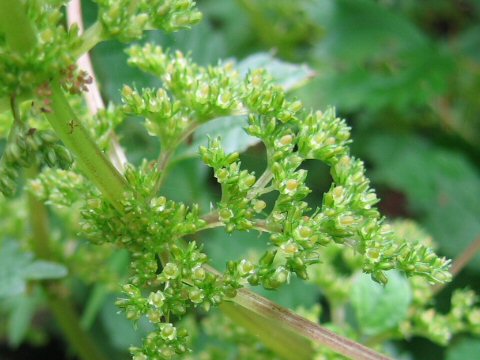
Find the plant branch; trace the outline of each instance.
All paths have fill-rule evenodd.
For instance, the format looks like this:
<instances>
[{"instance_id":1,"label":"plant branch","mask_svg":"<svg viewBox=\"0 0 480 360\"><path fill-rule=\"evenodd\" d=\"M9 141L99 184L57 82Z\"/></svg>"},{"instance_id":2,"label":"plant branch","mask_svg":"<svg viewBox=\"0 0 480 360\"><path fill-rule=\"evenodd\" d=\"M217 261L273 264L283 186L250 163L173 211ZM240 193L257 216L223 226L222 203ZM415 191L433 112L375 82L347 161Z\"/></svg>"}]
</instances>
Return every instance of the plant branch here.
<instances>
[{"instance_id":1,"label":"plant branch","mask_svg":"<svg viewBox=\"0 0 480 360\"><path fill-rule=\"evenodd\" d=\"M195 130L199 125L195 122L188 126L185 130L178 138L176 142L168 148L164 150L162 148L159 158L157 162L158 164L157 169L159 173L159 176L155 184L153 191L152 196L155 196L159 191L165 180L168 170L168 169L171 164L172 157L174 153L178 146L190 136Z\"/></svg>"},{"instance_id":2,"label":"plant branch","mask_svg":"<svg viewBox=\"0 0 480 360\"><path fill-rule=\"evenodd\" d=\"M261 340L265 345L283 358L289 360L311 360L314 356L314 351L311 342L305 338L295 333L283 328L283 326L275 321L259 316L245 308L234 303L226 302L220 305L222 312L232 319L237 324L245 328L252 334Z\"/></svg>"},{"instance_id":3,"label":"plant branch","mask_svg":"<svg viewBox=\"0 0 480 360\"><path fill-rule=\"evenodd\" d=\"M106 108L101 95L89 52L85 51L79 58L77 61L79 68L87 72L92 77L92 82L89 87L89 91L84 93L85 100L91 114L94 115L100 110ZM112 131L110 134L110 142L109 157L116 169L122 173L124 172L127 159L125 154L119 143L117 135ZM66 11L67 17L67 22L69 26L76 24L79 28L80 33L83 33L84 28L81 4L81 0L73 0L68 3ZM98 26L94 25L84 33L84 37L91 37L92 29L97 29L98 32Z\"/></svg>"},{"instance_id":4,"label":"plant branch","mask_svg":"<svg viewBox=\"0 0 480 360\"><path fill-rule=\"evenodd\" d=\"M237 295L232 301L256 314L264 317L269 320L272 319L282 326L315 342L325 346L340 354L353 359L360 360L386 360L390 358L349 339L336 334L294 313L288 309L284 308L261 296L247 289L239 289Z\"/></svg>"},{"instance_id":5,"label":"plant branch","mask_svg":"<svg viewBox=\"0 0 480 360\"><path fill-rule=\"evenodd\" d=\"M300 335L313 342L324 346L346 357L358 360L389 360L390 358L375 351L361 344L339 335L331 331L296 314L290 310L279 305L263 297L248 289L243 288L238 290L237 294L231 301L252 313L263 318L268 322L272 321L285 330ZM213 274L222 276L217 270L208 265L202 265L206 270Z\"/></svg>"}]
</instances>

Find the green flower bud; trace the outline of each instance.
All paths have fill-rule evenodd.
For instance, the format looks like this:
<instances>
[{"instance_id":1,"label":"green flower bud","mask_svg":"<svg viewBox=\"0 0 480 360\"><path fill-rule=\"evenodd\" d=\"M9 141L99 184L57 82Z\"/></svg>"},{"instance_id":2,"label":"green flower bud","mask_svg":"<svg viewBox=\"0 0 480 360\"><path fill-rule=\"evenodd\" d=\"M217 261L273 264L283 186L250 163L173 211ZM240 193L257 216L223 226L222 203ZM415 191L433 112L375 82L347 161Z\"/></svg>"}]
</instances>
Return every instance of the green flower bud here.
<instances>
[{"instance_id":1,"label":"green flower bud","mask_svg":"<svg viewBox=\"0 0 480 360\"><path fill-rule=\"evenodd\" d=\"M260 259L259 262L262 266L269 266L273 263L275 256L277 252L276 250L267 250Z\"/></svg>"},{"instance_id":2,"label":"green flower bud","mask_svg":"<svg viewBox=\"0 0 480 360\"><path fill-rule=\"evenodd\" d=\"M256 200L256 199L252 201L252 204L255 212L258 213L262 212L265 209L266 205L265 201L261 200Z\"/></svg>"},{"instance_id":3,"label":"green flower bud","mask_svg":"<svg viewBox=\"0 0 480 360\"><path fill-rule=\"evenodd\" d=\"M49 147L44 155L44 159L48 166L53 167L55 167L57 163L57 156L54 148L53 147Z\"/></svg>"},{"instance_id":4,"label":"green flower bud","mask_svg":"<svg viewBox=\"0 0 480 360\"><path fill-rule=\"evenodd\" d=\"M227 222L234 216L233 212L229 209L224 208L219 211L219 220L223 222Z\"/></svg>"},{"instance_id":5,"label":"green flower bud","mask_svg":"<svg viewBox=\"0 0 480 360\"><path fill-rule=\"evenodd\" d=\"M192 269L192 279L195 281L202 281L205 279L206 275L206 273L202 266L197 266Z\"/></svg>"},{"instance_id":6,"label":"green flower bud","mask_svg":"<svg viewBox=\"0 0 480 360\"><path fill-rule=\"evenodd\" d=\"M7 147L4 154L6 163L9 164L16 164L20 160L23 155L21 150L17 144L15 143L10 143Z\"/></svg>"},{"instance_id":7,"label":"green flower bud","mask_svg":"<svg viewBox=\"0 0 480 360\"><path fill-rule=\"evenodd\" d=\"M42 142L48 144L52 144L58 142L59 140L58 136L53 131L49 130L44 130L46 131L40 131L39 130L38 135Z\"/></svg>"},{"instance_id":8,"label":"green flower bud","mask_svg":"<svg viewBox=\"0 0 480 360\"><path fill-rule=\"evenodd\" d=\"M59 145L53 145L53 149L55 153L56 157L61 168L69 168L73 162L73 158L71 154L66 148L66 147Z\"/></svg>"},{"instance_id":9,"label":"green flower bud","mask_svg":"<svg viewBox=\"0 0 480 360\"><path fill-rule=\"evenodd\" d=\"M158 291L150 293L149 297L148 298L148 303L153 306L157 308L161 308L163 306L165 298L165 296L159 289Z\"/></svg>"},{"instance_id":10,"label":"green flower bud","mask_svg":"<svg viewBox=\"0 0 480 360\"><path fill-rule=\"evenodd\" d=\"M177 265L173 263L167 263L164 268L162 272L163 276L164 274L167 279L173 279L177 278L180 273L180 271Z\"/></svg>"},{"instance_id":11,"label":"green flower bud","mask_svg":"<svg viewBox=\"0 0 480 360\"><path fill-rule=\"evenodd\" d=\"M194 287L195 288L190 289L189 293L188 294L190 300L194 303L198 304L202 302L204 298L204 294L202 290Z\"/></svg>"},{"instance_id":12,"label":"green flower bud","mask_svg":"<svg viewBox=\"0 0 480 360\"><path fill-rule=\"evenodd\" d=\"M165 323L160 325L160 335L164 340L173 341L177 336L177 331L175 327L170 323Z\"/></svg>"}]
</instances>

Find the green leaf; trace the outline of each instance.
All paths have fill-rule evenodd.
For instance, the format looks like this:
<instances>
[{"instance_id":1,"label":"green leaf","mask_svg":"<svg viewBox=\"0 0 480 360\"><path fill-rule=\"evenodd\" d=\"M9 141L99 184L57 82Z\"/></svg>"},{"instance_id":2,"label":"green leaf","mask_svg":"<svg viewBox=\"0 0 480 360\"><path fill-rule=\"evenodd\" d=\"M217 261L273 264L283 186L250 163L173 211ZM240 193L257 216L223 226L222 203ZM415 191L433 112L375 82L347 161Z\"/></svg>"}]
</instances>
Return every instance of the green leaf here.
<instances>
[{"instance_id":1,"label":"green leaf","mask_svg":"<svg viewBox=\"0 0 480 360\"><path fill-rule=\"evenodd\" d=\"M458 342L454 343L447 351L446 360L459 360L476 359L480 358L480 339L463 339Z\"/></svg>"},{"instance_id":2,"label":"green leaf","mask_svg":"<svg viewBox=\"0 0 480 360\"><path fill-rule=\"evenodd\" d=\"M281 86L287 91L300 87L315 76L315 72L305 64L294 64L285 62L277 59L270 53L258 53L251 55L237 64L237 68L243 75L247 74L249 70L257 69L261 68L267 70L273 78L276 83Z\"/></svg>"},{"instance_id":3,"label":"green leaf","mask_svg":"<svg viewBox=\"0 0 480 360\"><path fill-rule=\"evenodd\" d=\"M243 152L248 148L260 142L260 139L247 134L243 128L248 124L246 116L229 116L215 119L199 127L193 136L193 145L198 153L198 147L202 145L206 146L208 142L208 137L213 138L220 137L225 151L228 152Z\"/></svg>"},{"instance_id":4,"label":"green leaf","mask_svg":"<svg viewBox=\"0 0 480 360\"><path fill-rule=\"evenodd\" d=\"M314 51L318 66L319 77L306 89L302 89L302 94L314 101L337 106L345 111L364 110L362 109L376 110L387 106L406 111L413 105L425 105L430 100L447 90L447 75L451 72L454 57L439 44L434 43L406 17L381 5L377 2L361 0L326 1L330 4L320 18L320 22L325 28L325 35L316 46Z\"/></svg>"},{"instance_id":5,"label":"green leaf","mask_svg":"<svg viewBox=\"0 0 480 360\"><path fill-rule=\"evenodd\" d=\"M29 328L34 315L40 302L41 293L37 290L34 294L22 295L11 299L11 312L8 320L7 331L7 336L9 345L15 348L21 344L25 337Z\"/></svg>"},{"instance_id":6,"label":"green leaf","mask_svg":"<svg viewBox=\"0 0 480 360\"><path fill-rule=\"evenodd\" d=\"M64 266L59 264L41 260L37 260L27 266L24 270L23 275L26 279L31 280L57 279L66 276L68 272Z\"/></svg>"},{"instance_id":7,"label":"green leaf","mask_svg":"<svg viewBox=\"0 0 480 360\"><path fill-rule=\"evenodd\" d=\"M215 138L220 137L224 149L227 153L232 152L237 152L242 153L250 147L259 143L261 139L248 135L243 128L248 124L246 116L229 116L225 117L217 118L202 125L194 132L192 142L188 147L180 151L176 160L185 158L194 157L199 155L199 147L208 145L209 138Z\"/></svg>"},{"instance_id":8,"label":"green leaf","mask_svg":"<svg viewBox=\"0 0 480 360\"><path fill-rule=\"evenodd\" d=\"M447 256L454 257L463 251L480 234L480 220L477 215L480 211L480 176L473 164L463 154L436 146L421 138L413 136L403 137L396 134L385 134L369 137L366 142L366 148L369 158L373 160L376 166L373 176L375 180L391 188L401 191L407 196L410 209L418 214L423 225L433 237ZM480 255L468 265L473 269L480 270Z\"/></svg>"},{"instance_id":9,"label":"green leaf","mask_svg":"<svg viewBox=\"0 0 480 360\"><path fill-rule=\"evenodd\" d=\"M35 261L31 253L21 251L18 243L12 240L7 240L2 243L0 250L0 299L3 298L19 295L25 292L27 280L54 279L65 276L67 272L66 268L61 265L40 260Z\"/></svg>"},{"instance_id":10,"label":"green leaf","mask_svg":"<svg viewBox=\"0 0 480 360\"><path fill-rule=\"evenodd\" d=\"M392 328L399 324L407 315L408 308L412 300L412 292L409 284L405 277L394 271L390 271L388 274L389 281L385 287L373 281L369 275L365 274L360 274L353 285L351 300L359 326L364 334L369 335L375 335Z\"/></svg>"}]
</instances>

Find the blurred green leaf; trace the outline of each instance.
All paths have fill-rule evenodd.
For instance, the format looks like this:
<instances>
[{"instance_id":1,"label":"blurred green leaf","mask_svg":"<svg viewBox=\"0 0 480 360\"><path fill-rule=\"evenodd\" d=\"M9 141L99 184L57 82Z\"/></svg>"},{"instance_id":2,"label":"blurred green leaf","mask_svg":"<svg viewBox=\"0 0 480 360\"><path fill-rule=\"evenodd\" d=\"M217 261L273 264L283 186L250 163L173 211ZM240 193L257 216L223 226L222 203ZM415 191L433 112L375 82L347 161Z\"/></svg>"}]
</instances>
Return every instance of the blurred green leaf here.
<instances>
[{"instance_id":1,"label":"blurred green leaf","mask_svg":"<svg viewBox=\"0 0 480 360\"><path fill-rule=\"evenodd\" d=\"M294 64L285 62L277 59L270 53L256 53L246 58L237 64L237 68L243 75L247 74L249 70L261 68L267 70L272 77L275 83L283 87L287 91L300 87L315 76L315 72L310 67L305 64Z\"/></svg>"},{"instance_id":2,"label":"blurred green leaf","mask_svg":"<svg viewBox=\"0 0 480 360\"><path fill-rule=\"evenodd\" d=\"M369 335L375 335L398 325L407 315L408 308L412 300L412 292L409 284L405 277L394 271L390 271L387 276L389 280L387 284L383 286L373 281L369 275L360 273L353 285L351 294L351 300L359 326L364 334Z\"/></svg>"},{"instance_id":3,"label":"blurred green leaf","mask_svg":"<svg viewBox=\"0 0 480 360\"><path fill-rule=\"evenodd\" d=\"M202 125L194 132L191 144L176 155L181 158L199 156L199 147L208 145L209 138L213 139L219 137L226 152L243 152L250 147L260 142L260 139L250 136L245 132L244 127L248 125L248 122L246 116L230 116L226 117L217 118Z\"/></svg>"},{"instance_id":4,"label":"blurred green leaf","mask_svg":"<svg viewBox=\"0 0 480 360\"><path fill-rule=\"evenodd\" d=\"M389 107L405 110L414 105L426 104L430 99L446 91L448 85L446 76L452 69L452 56L425 36L408 18L394 12L375 2L362 0L341 0L332 2L320 20L325 27L326 36L318 42L313 55L317 64L318 80L302 93L308 97L313 96L324 104L332 104L349 111L365 108L374 109Z\"/></svg>"},{"instance_id":5,"label":"blurred green leaf","mask_svg":"<svg viewBox=\"0 0 480 360\"><path fill-rule=\"evenodd\" d=\"M100 315L102 323L106 330L110 339L111 345L119 350L123 350L127 349L131 346L139 346L148 333L153 330L153 325L149 323L146 319L139 320L136 327L132 327L131 321L126 318L124 313L120 312L118 308L114 304L116 300L116 296L109 296L102 309Z\"/></svg>"},{"instance_id":6,"label":"blurred green leaf","mask_svg":"<svg viewBox=\"0 0 480 360\"><path fill-rule=\"evenodd\" d=\"M480 339L463 339L454 344L447 350L446 360L461 360L476 359L480 358Z\"/></svg>"},{"instance_id":7,"label":"blurred green leaf","mask_svg":"<svg viewBox=\"0 0 480 360\"><path fill-rule=\"evenodd\" d=\"M198 150L200 146L207 146L209 138L213 138L220 137L224 148L226 152L237 152L242 153L250 147L259 143L260 139L250 136L245 132L244 127L248 125L247 117L243 115L235 115L214 119L202 125L194 132L191 144L187 147L182 149L177 156L176 160L198 156ZM284 62L274 58L271 54L265 53L259 53L250 56L237 64L237 68L243 75L247 74L249 70L261 68L266 69L272 76L275 83L281 86L287 91L303 85L314 76L314 71L304 64L298 65Z\"/></svg>"},{"instance_id":8,"label":"blurred green leaf","mask_svg":"<svg viewBox=\"0 0 480 360\"><path fill-rule=\"evenodd\" d=\"M38 260L26 266L23 272L23 276L27 279L32 280L55 279L63 277L67 275L67 270L64 266L59 264L41 260Z\"/></svg>"},{"instance_id":9,"label":"blurred green leaf","mask_svg":"<svg viewBox=\"0 0 480 360\"><path fill-rule=\"evenodd\" d=\"M245 259L258 259L267 248L268 237L264 234L253 231L247 233L239 232L234 232L231 234L227 234L224 229L218 228L204 232L202 237L206 252L211 260L211 265L223 271L226 266L226 261L234 259L238 260ZM282 287L274 291L266 290L260 287L255 287L254 291L283 306L294 309L300 306L309 307L313 305L318 301L320 294L320 289L316 286L301 280L292 275L289 286ZM231 254L236 254L233 258Z\"/></svg>"},{"instance_id":10,"label":"blurred green leaf","mask_svg":"<svg viewBox=\"0 0 480 360\"><path fill-rule=\"evenodd\" d=\"M2 243L0 250L0 298L15 296L24 293L26 289L26 284L28 280L32 280L55 279L63 277L67 274L67 269L61 265L41 260L34 260L33 254L21 251L19 246L14 240L7 240Z\"/></svg>"},{"instance_id":11,"label":"blurred green leaf","mask_svg":"<svg viewBox=\"0 0 480 360\"><path fill-rule=\"evenodd\" d=\"M373 160L376 166L373 175L375 180L407 195L409 207L420 216L423 224L444 252L450 257L454 257L463 251L480 233L480 200L480 177L477 170L467 158L460 153L434 145L416 136L400 136L396 134L387 134L369 137L365 142L368 157ZM480 255L469 266L480 271Z\"/></svg>"},{"instance_id":12,"label":"blurred green leaf","mask_svg":"<svg viewBox=\"0 0 480 360\"><path fill-rule=\"evenodd\" d=\"M41 293L37 291L32 294L25 295L21 295L12 299L11 313L8 320L7 337L10 345L15 348L19 346L23 341L26 335L38 306L40 302Z\"/></svg>"}]
</instances>

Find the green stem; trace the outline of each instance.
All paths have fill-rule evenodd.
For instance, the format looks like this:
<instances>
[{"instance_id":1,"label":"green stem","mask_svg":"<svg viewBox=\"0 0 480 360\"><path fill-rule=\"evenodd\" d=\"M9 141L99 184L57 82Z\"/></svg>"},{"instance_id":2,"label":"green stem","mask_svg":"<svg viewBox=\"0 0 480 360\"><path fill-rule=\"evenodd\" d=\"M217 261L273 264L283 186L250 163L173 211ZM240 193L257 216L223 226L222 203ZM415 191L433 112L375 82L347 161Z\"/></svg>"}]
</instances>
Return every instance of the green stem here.
<instances>
[{"instance_id":1,"label":"green stem","mask_svg":"<svg viewBox=\"0 0 480 360\"><path fill-rule=\"evenodd\" d=\"M339 335L315 323L296 314L290 310L279 305L246 288L238 289L237 295L231 301L240 306L253 316L257 316L274 325L283 328L283 331L288 331L306 338L314 343L327 347L335 352L355 360L390 360L390 358L375 351L361 344ZM208 265L203 265L204 269L213 274L222 276L217 270ZM269 335L268 334L256 334L261 338Z\"/></svg>"},{"instance_id":2,"label":"green stem","mask_svg":"<svg viewBox=\"0 0 480 360\"><path fill-rule=\"evenodd\" d=\"M257 337L269 348L284 359L291 360L311 360L314 356L314 352L311 343L305 338L284 328L280 323L262 316L259 316L245 308L234 303L224 302L220 307L223 313L232 319L237 324L245 328L253 335Z\"/></svg>"},{"instance_id":3,"label":"green stem","mask_svg":"<svg viewBox=\"0 0 480 360\"><path fill-rule=\"evenodd\" d=\"M53 128L64 143L76 156L78 164L87 177L99 188L108 200L121 212L122 206L121 202L124 193L128 188L126 180L116 169L94 142L73 112L58 82L54 81L51 86L52 90L51 104L52 112L47 114L48 119Z\"/></svg>"},{"instance_id":4,"label":"green stem","mask_svg":"<svg viewBox=\"0 0 480 360\"><path fill-rule=\"evenodd\" d=\"M75 311L73 306L69 300L61 297L53 291L51 286L46 282L43 287L47 295L48 305L69 344L82 360L106 360L90 336L80 328L80 320ZM52 260L52 253L50 247L50 232L48 224L48 215L47 208L30 193L28 194L29 218L31 222L32 240L32 246L37 256L44 259ZM36 169L30 168L28 174L30 178L35 177L37 173Z\"/></svg>"},{"instance_id":5,"label":"green stem","mask_svg":"<svg viewBox=\"0 0 480 360\"><path fill-rule=\"evenodd\" d=\"M103 29L101 22L97 21L92 25L85 31L81 37L82 41L80 46L71 53L76 58L78 58L84 54L88 52L99 43L104 40Z\"/></svg>"},{"instance_id":6,"label":"green stem","mask_svg":"<svg viewBox=\"0 0 480 360\"><path fill-rule=\"evenodd\" d=\"M83 360L105 360L107 359L100 351L89 335L79 326L80 320L70 302L57 296L47 292L48 298L48 303L51 310L62 331L75 352Z\"/></svg>"},{"instance_id":7,"label":"green stem","mask_svg":"<svg viewBox=\"0 0 480 360\"><path fill-rule=\"evenodd\" d=\"M62 90L58 80L53 80L51 86L52 93L51 102L52 112L47 114L47 118L52 126L66 146L76 155L77 161L81 169L104 194L118 210L122 209L121 199L127 187L126 181L97 146L72 110ZM37 41L33 25L26 15L21 0L1 0L0 5L0 22L10 48L20 54L26 52L35 46Z\"/></svg>"},{"instance_id":8,"label":"green stem","mask_svg":"<svg viewBox=\"0 0 480 360\"><path fill-rule=\"evenodd\" d=\"M284 308L257 294L246 289L239 289L237 296L232 300L237 304L247 309L251 312L264 317L269 321L274 319L277 323L295 333L331 349L336 352L349 358L360 360L386 360L390 358L351 340L341 336L314 323L294 313L288 309Z\"/></svg>"}]
</instances>

